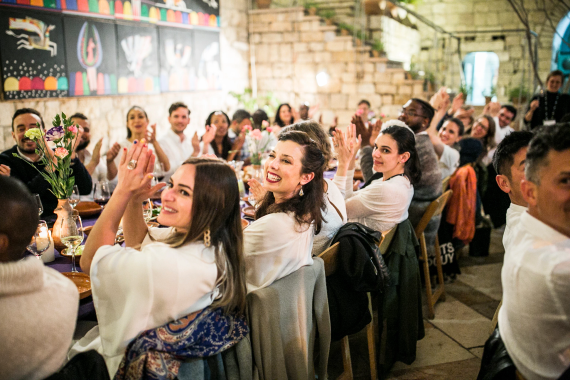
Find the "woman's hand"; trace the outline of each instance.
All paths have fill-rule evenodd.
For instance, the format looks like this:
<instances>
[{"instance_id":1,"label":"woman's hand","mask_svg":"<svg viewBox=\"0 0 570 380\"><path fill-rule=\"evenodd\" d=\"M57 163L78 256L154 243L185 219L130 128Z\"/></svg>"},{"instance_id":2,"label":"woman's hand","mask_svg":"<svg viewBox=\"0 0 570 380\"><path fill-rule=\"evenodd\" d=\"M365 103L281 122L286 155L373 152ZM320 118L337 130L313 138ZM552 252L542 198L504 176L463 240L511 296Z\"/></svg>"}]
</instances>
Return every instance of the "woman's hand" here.
<instances>
[{"instance_id":1,"label":"woman's hand","mask_svg":"<svg viewBox=\"0 0 570 380\"><path fill-rule=\"evenodd\" d=\"M147 135L146 139L148 143L154 143L156 139L156 123L155 123L150 126L150 132L147 128Z\"/></svg>"},{"instance_id":2,"label":"woman's hand","mask_svg":"<svg viewBox=\"0 0 570 380\"><path fill-rule=\"evenodd\" d=\"M153 187L150 186L153 178L152 174L154 166L155 158L154 154L148 147L144 138L138 144L136 140L129 150L124 149L118 169L118 185L114 192L124 193L128 194L133 201L138 199L142 200L147 198L166 184L160 183Z\"/></svg>"},{"instance_id":3,"label":"woman's hand","mask_svg":"<svg viewBox=\"0 0 570 380\"><path fill-rule=\"evenodd\" d=\"M114 161L117 156L120 152L121 147L119 143L114 143L111 148L107 151L106 155L106 159L107 163L112 162Z\"/></svg>"},{"instance_id":4,"label":"woman's hand","mask_svg":"<svg viewBox=\"0 0 570 380\"><path fill-rule=\"evenodd\" d=\"M217 128L213 123L212 125L208 126L206 126L206 133L202 136L202 140L203 144L205 147L211 143L214 139L216 134Z\"/></svg>"},{"instance_id":5,"label":"woman's hand","mask_svg":"<svg viewBox=\"0 0 570 380\"><path fill-rule=\"evenodd\" d=\"M355 139L356 131L356 127L353 123L347 129L346 135L342 131L338 129L333 132L334 149L337 153L338 165L339 167L344 166L348 167L348 166L353 160L357 153L360 146L361 141L361 137L357 140Z\"/></svg>"},{"instance_id":6,"label":"woman's hand","mask_svg":"<svg viewBox=\"0 0 570 380\"><path fill-rule=\"evenodd\" d=\"M259 183L256 179L251 179L247 182L250 187L250 191L253 195L255 200L259 202L264 198L267 191L263 186L263 185Z\"/></svg>"}]
</instances>

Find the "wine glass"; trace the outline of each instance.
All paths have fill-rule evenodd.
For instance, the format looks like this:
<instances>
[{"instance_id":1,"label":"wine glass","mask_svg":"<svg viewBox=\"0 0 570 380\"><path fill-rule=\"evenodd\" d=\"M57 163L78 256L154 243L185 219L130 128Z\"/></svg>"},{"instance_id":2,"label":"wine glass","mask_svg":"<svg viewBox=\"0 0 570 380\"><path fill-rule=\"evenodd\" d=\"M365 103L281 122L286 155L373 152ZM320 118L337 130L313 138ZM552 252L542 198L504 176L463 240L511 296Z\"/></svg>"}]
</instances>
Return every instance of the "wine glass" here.
<instances>
[{"instance_id":1,"label":"wine glass","mask_svg":"<svg viewBox=\"0 0 570 380\"><path fill-rule=\"evenodd\" d=\"M97 183L95 183L94 188L93 195L94 201L100 205L104 205L109 201L111 193L110 192L110 187L108 182L104 180Z\"/></svg>"},{"instance_id":2,"label":"wine glass","mask_svg":"<svg viewBox=\"0 0 570 380\"><path fill-rule=\"evenodd\" d=\"M73 187L73 191L69 199L70 206L74 209L80 201L80 196L79 191L77 185L74 185Z\"/></svg>"},{"instance_id":3,"label":"wine glass","mask_svg":"<svg viewBox=\"0 0 570 380\"><path fill-rule=\"evenodd\" d=\"M42 255L50 246L50 241L47 224L44 220L40 220L38 224L37 228L31 240L27 247L27 250L34 254L40 260Z\"/></svg>"},{"instance_id":4,"label":"wine glass","mask_svg":"<svg viewBox=\"0 0 570 380\"><path fill-rule=\"evenodd\" d=\"M154 165L153 172L154 179L158 182L162 180L166 174L164 168L164 164L157 160L156 160Z\"/></svg>"},{"instance_id":5,"label":"wine glass","mask_svg":"<svg viewBox=\"0 0 570 380\"><path fill-rule=\"evenodd\" d=\"M150 199L146 199L148 200L143 201L143 215L145 222L146 223L147 223L152 219L153 209L152 201Z\"/></svg>"},{"instance_id":6,"label":"wine glass","mask_svg":"<svg viewBox=\"0 0 570 380\"><path fill-rule=\"evenodd\" d=\"M63 218L61 222L61 227L60 238L63 244L67 246L72 255L72 266L71 273L77 273L78 271L76 268L75 259L76 249L82 242L84 238L84 235L81 218L77 215L70 215L70 216Z\"/></svg>"},{"instance_id":7,"label":"wine glass","mask_svg":"<svg viewBox=\"0 0 570 380\"><path fill-rule=\"evenodd\" d=\"M41 201L39 194L34 194L34 195L38 209L38 212L40 216L43 212L43 205Z\"/></svg>"}]
</instances>

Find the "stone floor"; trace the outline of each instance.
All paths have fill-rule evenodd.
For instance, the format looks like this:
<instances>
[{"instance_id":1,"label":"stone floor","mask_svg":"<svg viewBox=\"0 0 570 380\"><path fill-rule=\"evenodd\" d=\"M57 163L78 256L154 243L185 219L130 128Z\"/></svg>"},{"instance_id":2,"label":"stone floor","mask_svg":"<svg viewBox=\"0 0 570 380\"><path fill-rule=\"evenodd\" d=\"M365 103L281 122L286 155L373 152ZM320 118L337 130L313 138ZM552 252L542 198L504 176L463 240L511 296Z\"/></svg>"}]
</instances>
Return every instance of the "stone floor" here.
<instances>
[{"instance_id":1,"label":"stone floor","mask_svg":"<svg viewBox=\"0 0 570 380\"><path fill-rule=\"evenodd\" d=\"M490 253L488 257L469 257L466 250L461 252L459 258L461 273L454 282L445 285L447 297L445 302L438 302L435 307L435 316L433 320L424 319L426 335L417 345L417 357L415 362L409 365L397 362L386 379L391 380L417 380L421 379L440 380L475 380L479 371L484 344L491 331L491 322L501 298L502 293L500 275L504 252L502 244L502 230L492 230ZM362 332L350 337L351 354L354 379L370 379L366 334ZM343 370L339 344L332 345L329 361L329 378L335 380ZM427 316L426 307L423 314Z\"/></svg>"}]
</instances>

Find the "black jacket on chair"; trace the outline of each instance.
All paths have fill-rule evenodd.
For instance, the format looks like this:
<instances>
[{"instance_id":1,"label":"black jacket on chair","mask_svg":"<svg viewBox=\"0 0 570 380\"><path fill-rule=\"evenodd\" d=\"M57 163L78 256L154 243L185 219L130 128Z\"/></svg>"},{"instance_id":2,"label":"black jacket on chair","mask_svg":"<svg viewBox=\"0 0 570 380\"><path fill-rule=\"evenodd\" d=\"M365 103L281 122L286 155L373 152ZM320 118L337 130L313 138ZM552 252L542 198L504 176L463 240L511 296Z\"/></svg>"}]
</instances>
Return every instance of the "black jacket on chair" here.
<instances>
[{"instance_id":1,"label":"black jacket on chair","mask_svg":"<svg viewBox=\"0 0 570 380\"><path fill-rule=\"evenodd\" d=\"M379 251L378 244L382 235L378 232L358 223L346 223L337 233L331 244L339 243L339 260L337 272L326 278L332 340L341 340L344 336L356 333L363 329L371 320L368 304L368 297L367 292L382 291L386 281L386 269Z\"/></svg>"}]
</instances>

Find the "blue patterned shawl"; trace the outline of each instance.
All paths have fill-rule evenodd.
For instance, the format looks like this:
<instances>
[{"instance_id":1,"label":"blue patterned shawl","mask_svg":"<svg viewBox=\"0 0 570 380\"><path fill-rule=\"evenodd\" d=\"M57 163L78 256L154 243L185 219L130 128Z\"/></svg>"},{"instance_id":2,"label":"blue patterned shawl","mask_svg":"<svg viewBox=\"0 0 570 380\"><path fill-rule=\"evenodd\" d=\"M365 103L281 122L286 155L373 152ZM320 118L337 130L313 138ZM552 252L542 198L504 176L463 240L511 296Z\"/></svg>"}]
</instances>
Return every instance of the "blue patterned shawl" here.
<instances>
[{"instance_id":1,"label":"blue patterned shawl","mask_svg":"<svg viewBox=\"0 0 570 380\"><path fill-rule=\"evenodd\" d=\"M248 334L249 330L243 315L238 314L226 315L221 308L212 309L206 308L157 328L142 332L127 346L125 355L113 380L142 379L176 379L182 362L192 358L202 358L215 355L233 346Z\"/></svg>"}]
</instances>

